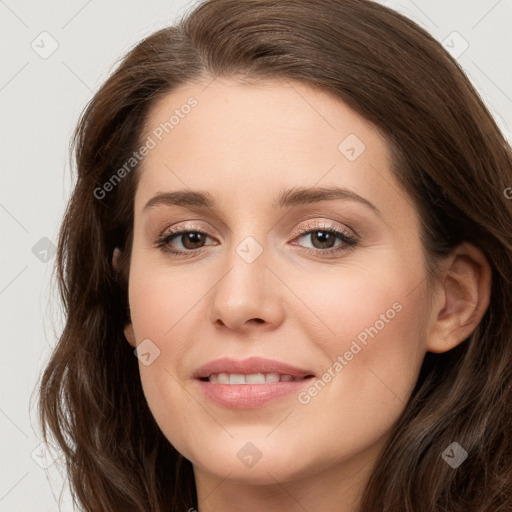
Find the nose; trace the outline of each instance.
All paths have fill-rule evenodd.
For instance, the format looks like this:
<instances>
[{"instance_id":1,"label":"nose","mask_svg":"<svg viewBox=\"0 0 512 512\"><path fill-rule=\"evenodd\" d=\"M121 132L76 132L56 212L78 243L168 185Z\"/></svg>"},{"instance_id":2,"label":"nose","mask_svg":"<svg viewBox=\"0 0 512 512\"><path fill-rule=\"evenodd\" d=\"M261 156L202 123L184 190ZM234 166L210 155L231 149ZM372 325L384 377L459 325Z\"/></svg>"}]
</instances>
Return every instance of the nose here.
<instances>
[{"instance_id":1,"label":"nose","mask_svg":"<svg viewBox=\"0 0 512 512\"><path fill-rule=\"evenodd\" d=\"M225 261L226 269L222 276L214 287L210 296L209 319L216 328L248 333L255 329L259 332L272 330L278 327L283 320L284 307L283 284L272 269L267 265L271 262L269 251L262 247L263 251L252 261L240 246L251 251L261 251L254 241L247 246L242 244L232 250Z\"/></svg>"}]
</instances>

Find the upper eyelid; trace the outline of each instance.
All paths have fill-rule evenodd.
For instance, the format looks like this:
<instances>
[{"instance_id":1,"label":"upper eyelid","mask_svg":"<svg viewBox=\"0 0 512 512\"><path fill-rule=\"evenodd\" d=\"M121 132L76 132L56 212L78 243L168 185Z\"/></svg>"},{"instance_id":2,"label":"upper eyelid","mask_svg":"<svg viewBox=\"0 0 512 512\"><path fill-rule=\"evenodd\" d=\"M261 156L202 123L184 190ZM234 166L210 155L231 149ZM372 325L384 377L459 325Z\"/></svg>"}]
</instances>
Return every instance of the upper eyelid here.
<instances>
[{"instance_id":1,"label":"upper eyelid","mask_svg":"<svg viewBox=\"0 0 512 512\"><path fill-rule=\"evenodd\" d=\"M349 226L343 225L341 223L332 221L325 221L305 221L311 223L294 230L295 236L299 236L312 230L331 229L345 233L356 238L360 238L356 230ZM347 233L348 230L351 233Z\"/></svg>"},{"instance_id":2,"label":"upper eyelid","mask_svg":"<svg viewBox=\"0 0 512 512\"><path fill-rule=\"evenodd\" d=\"M300 222L305 222L307 225L293 230L294 233L301 233L308 229L319 229L323 228L328 229L333 229L331 228L342 230L347 229L351 231L355 234L357 234L355 230L348 226L344 226L340 222L331 220L314 220L308 219ZM163 235L167 231L171 232L184 231L191 231L195 230L200 231L205 231L208 235L210 230L219 231L215 228L208 228L198 225L200 224L183 225L180 223L175 224L177 225L168 226L159 232ZM226 227L231 232L232 232L232 228ZM193 221L182 221L185 222L195 222Z\"/></svg>"}]
</instances>

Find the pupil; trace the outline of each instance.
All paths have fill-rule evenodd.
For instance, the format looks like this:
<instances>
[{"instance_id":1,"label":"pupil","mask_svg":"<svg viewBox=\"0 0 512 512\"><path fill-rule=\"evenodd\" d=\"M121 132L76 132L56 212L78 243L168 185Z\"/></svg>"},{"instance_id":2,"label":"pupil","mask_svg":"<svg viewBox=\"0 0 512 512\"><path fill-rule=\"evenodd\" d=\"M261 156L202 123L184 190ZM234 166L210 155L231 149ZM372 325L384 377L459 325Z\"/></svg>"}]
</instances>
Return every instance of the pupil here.
<instances>
[{"instance_id":1,"label":"pupil","mask_svg":"<svg viewBox=\"0 0 512 512\"><path fill-rule=\"evenodd\" d=\"M327 246L327 248L329 248L333 245L328 243L334 239L333 234L325 231L318 231L314 233L316 234L320 234L321 235L316 237L320 239L320 243L322 246L322 248L326 248L323 246Z\"/></svg>"},{"instance_id":2,"label":"pupil","mask_svg":"<svg viewBox=\"0 0 512 512\"><path fill-rule=\"evenodd\" d=\"M184 235L184 238L185 242L183 245L187 248L192 249L197 248L192 245L199 243L201 240L202 234L200 233L188 233ZM191 243L192 247L189 247Z\"/></svg>"}]
</instances>

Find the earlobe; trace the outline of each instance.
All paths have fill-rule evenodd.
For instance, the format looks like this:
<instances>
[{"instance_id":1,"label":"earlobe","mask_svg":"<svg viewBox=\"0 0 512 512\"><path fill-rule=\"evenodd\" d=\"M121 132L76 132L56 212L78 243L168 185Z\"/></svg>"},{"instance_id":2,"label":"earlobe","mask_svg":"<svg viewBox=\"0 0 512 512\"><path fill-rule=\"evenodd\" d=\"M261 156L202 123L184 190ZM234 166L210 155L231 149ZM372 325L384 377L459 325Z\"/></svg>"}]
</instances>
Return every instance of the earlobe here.
<instances>
[{"instance_id":1,"label":"earlobe","mask_svg":"<svg viewBox=\"0 0 512 512\"><path fill-rule=\"evenodd\" d=\"M428 335L426 349L431 352L442 353L452 349L470 336L480 322L486 311L490 302L492 274L491 269L486 257L481 250L471 244L465 242L456 248L449 258L448 265L443 278L443 289L433 314L433 320Z\"/></svg>"},{"instance_id":2,"label":"earlobe","mask_svg":"<svg viewBox=\"0 0 512 512\"><path fill-rule=\"evenodd\" d=\"M129 323L125 325L124 332L125 337L130 345L134 348L136 347L135 335L133 329L133 327L131 323Z\"/></svg>"}]
</instances>

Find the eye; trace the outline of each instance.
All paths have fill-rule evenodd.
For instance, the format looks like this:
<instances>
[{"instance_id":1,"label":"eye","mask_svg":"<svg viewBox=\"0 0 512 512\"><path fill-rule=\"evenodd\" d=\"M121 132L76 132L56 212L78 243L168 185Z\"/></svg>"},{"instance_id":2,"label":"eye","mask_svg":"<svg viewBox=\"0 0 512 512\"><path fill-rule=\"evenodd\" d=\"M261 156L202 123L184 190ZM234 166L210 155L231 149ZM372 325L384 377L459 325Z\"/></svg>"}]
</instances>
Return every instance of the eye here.
<instances>
[{"instance_id":1,"label":"eye","mask_svg":"<svg viewBox=\"0 0 512 512\"><path fill-rule=\"evenodd\" d=\"M313 247L303 247L303 250L311 254L329 255L352 249L358 244L358 237L349 233L324 224L309 226L308 229L302 232L295 240L299 240L303 238L309 239ZM338 240L341 244L335 245Z\"/></svg>"},{"instance_id":2,"label":"eye","mask_svg":"<svg viewBox=\"0 0 512 512\"><path fill-rule=\"evenodd\" d=\"M166 232L155 242L156 246L164 252L172 254L186 254L188 255L197 253L204 244L206 239L210 238L207 233L202 230L192 227L189 229L183 229L169 230ZM175 249L171 245L175 240L181 244L182 248Z\"/></svg>"},{"instance_id":3,"label":"eye","mask_svg":"<svg viewBox=\"0 0 512 512\"><path fill-rule=\"evenodd\" d=\"M315 224L313 225L308 225L306 230L302 230L293 240L298 240L308 237L313 247L304 247L301 243L302 250L310 254L319 255L328 255L335 254L352 249L360 242L358 236L325 224ZM192 227L188 229L170 229L163 233L155 242L155 246L165 253L173 255L193 256L199 252L205 245L207 239L212 239L203 229ZM175 243L178 243L181 247L176 248ZM341 242L336 245L337 241Z\"/></svg>"}]
</instances>

